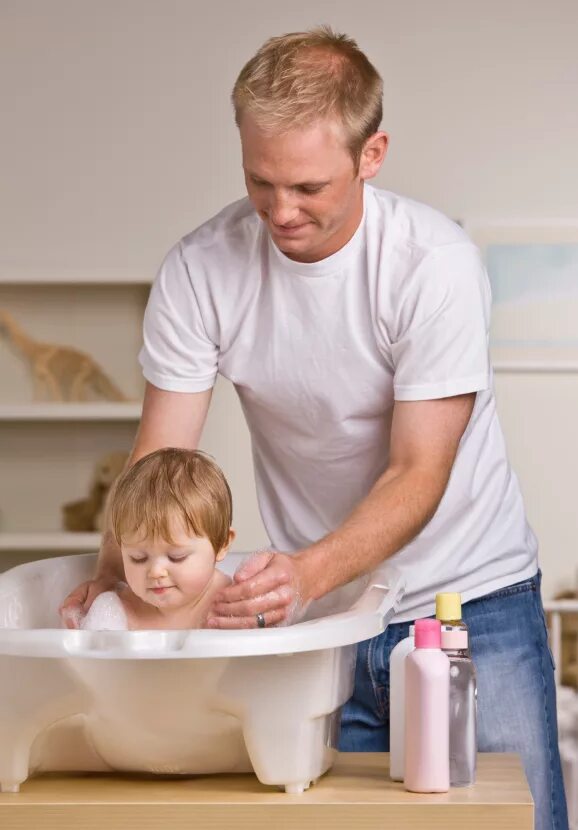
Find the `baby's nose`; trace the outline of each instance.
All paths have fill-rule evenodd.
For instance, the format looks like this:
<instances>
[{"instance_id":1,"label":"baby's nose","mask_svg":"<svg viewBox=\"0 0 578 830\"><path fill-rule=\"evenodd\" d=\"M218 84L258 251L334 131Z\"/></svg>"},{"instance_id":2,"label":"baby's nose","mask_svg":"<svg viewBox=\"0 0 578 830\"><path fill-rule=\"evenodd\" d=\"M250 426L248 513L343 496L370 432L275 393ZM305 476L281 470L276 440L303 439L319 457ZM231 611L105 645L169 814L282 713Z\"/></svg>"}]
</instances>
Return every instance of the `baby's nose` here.
<instances>
[{"instance_id":1,"label":"baby's nose","mask_svg":"<svg viewBox=\"0 0 578 830\"><path fill-rule=\"evenodd\" d=\"M165 564L161 562L155 562L150 565L149 571L149 577L157 579L167 575L167 569Z\"/></svg>"}]
</instances>

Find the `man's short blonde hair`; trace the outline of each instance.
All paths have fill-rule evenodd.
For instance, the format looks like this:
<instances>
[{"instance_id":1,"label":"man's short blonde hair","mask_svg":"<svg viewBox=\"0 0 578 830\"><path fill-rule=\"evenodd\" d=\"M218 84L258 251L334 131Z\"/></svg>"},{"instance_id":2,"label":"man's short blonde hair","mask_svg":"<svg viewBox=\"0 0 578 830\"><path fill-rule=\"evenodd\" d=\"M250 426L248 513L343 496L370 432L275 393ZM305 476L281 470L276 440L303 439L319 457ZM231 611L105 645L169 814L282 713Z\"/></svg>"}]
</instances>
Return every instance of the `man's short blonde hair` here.
<instances>
[{"instance_id":1,"label":"man's short blonde hair","mask_svg":"<svg viewBox=\"0 0 578 830\"><path fill-rule=\"evenodd\" d=\"M123 540L153 538L174 544L171 531L177 521L192 535L208 537L216 554L228 543L232 516L232 501L230 489L223 473L211 457L202 452L175 448L163 448L143 457L120 476L113 489L111 505L111 522L116 541L120 545Z\"/></svg>"},{"instance_id":2,"label":"man's short blonde hair","mask_svg":"<svg viewBox=\"0 0 578 830\"><path fill-rule=\"evenodd\" d=\"M346 35L334 33L329 26L321 26L310 31L287 34L269 39L248 62L239 74L232 93L236 122L239 127L244 112L250 113L260 128L273 132L308 126L320 120L334 118L340 119L345 128L348 148L357 169L363 145L368 138L378 130L381 122L383 85L380 75L354 40Z\"/></svg>"}]
</instances>

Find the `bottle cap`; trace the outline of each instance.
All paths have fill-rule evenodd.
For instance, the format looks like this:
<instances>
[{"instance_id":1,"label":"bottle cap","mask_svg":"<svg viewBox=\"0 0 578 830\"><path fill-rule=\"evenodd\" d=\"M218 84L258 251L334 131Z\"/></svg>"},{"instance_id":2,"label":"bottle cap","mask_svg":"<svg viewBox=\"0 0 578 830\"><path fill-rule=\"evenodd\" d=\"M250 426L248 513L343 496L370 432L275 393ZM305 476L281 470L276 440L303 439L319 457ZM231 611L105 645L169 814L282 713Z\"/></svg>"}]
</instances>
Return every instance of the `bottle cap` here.
<instances>
[{"instance_id":1,"label":"bottle cap","mask_svg":"<svg viewBox=\"0 0 578 830\"><path fill-rule=\"evenodd\" d=\"M468 634L467 630L458 628L451 626L442 626L441 631L441 648L444 650L466 650L468 647Z\"/></svg>"},{"instance_id":2,"label":"bottle cap","mask_svg":"<svg viewBox=\"0 0 578 830\"><path fill-rule=\"evenodd\" d=\"M416 649L422 648L439 649L441 646L441 624L439 620L427 619L415 620L415 645Z\"/></svg>"},{"instance_id":3,"label":"bottle cap","mask_svg":"<svg viewBox=\"0 0 578 830\"><path fill-rule=\"evenodd\" d=\"M458 593L438 593L436 596L436 618L441 621L452 620L461 620L461 595Z\"/></svg>"}]
</instances>

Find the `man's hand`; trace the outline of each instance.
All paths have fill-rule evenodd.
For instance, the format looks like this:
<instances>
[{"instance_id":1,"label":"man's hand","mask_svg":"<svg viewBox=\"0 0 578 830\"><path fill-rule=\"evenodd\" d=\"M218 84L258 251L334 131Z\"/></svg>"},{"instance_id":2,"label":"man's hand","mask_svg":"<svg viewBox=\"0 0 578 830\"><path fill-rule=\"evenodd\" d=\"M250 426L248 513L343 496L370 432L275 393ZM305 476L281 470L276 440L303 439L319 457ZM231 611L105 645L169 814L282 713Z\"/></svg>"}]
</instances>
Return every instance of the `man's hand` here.
<instances>
[{"instance_id":1,"label":"man's hand","mask_svg":"<svg viewBox=\"0 0 578 830\"><path fill-rule=\"evenodd\" d=\"M278 625L287 625L297 620L310 601L307 591L299 557L280 553L266 552L259 552L247 559L238 569L233 578L233 584L222 590L216 597L207 622L209 628L233 629L258 627L256 614L263 614L266 627Z\"/></svg>"},{"instance_id":2,"label":"man's hand","mask_svg":"<svg viewBox=\"0 0 578 830\"><path fill-rule=\"evenodd\" d=\"M59 613L63 622L67 628L74 629L80 628L82 620L86 615L95 598L100 594L108 590L112 590L118 582L118 578L111 575L103 575L91 580L87 581L81 584L65 598L59 609Z\"/></svg>"}]
</instances>

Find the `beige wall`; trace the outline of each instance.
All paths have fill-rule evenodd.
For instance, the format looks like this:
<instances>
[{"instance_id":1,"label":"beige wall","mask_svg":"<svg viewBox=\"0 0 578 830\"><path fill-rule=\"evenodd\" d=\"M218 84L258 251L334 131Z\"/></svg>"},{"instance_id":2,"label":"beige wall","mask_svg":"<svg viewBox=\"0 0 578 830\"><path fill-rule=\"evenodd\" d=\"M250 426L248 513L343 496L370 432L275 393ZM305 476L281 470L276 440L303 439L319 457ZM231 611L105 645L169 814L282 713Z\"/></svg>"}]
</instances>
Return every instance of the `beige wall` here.
<instances>
[{"instance_id":1,"label":"beige wall","mask_svg":"<svg viewBox=\"0 0 578 830\"><path fill-rule=\"evenodd\" d=\"M192 0L3 0L0 4L0 98L2 102L0 229L0 275L71 269L153 274L166 249L181 235L243 193L239 149L228 98L237 70L267 36L326 22L355 36L383 74L386 88L384 126L391 134L391 153L376 183L435 205L454 217L502 219L578 218L578 7L574 0L487 0L482 4L460 0L347 0L293 0L292 4L259 0L196 2ZM576 521L578 376L500 376L497 383L498 399L511 456L521 478L531 519L540 537L547 594L574 578ZM233 484L241 546L250 547L264 541L253 492L248 436L231 389L219 388L204 444L219 456Z\"/></svg>"}]
</instances>

